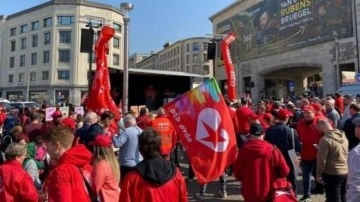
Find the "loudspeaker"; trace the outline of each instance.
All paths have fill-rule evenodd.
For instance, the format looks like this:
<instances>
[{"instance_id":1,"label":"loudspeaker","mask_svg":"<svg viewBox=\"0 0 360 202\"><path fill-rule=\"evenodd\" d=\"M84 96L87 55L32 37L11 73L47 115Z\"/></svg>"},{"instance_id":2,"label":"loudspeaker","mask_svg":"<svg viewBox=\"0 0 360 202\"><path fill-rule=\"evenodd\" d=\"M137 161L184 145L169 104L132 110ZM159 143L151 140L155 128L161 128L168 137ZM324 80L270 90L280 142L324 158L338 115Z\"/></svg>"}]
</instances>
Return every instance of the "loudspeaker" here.
<instances>
[{"instance_id":1,"label":"loudspeaker","mask_svg":"<svg viewBox=\"0 0 360 202\"><path fill-rule=\"evenodd\" d=\"M209 60L213 60L215 57L216 47L216 43L208 43L207 55L207 59Z\"/></svg>"},{"instance_id":2,"label":"loudspeaker","mask_svg":"<svg viewBox=\"0 0 360 202\"><path fill-rule=\"evenodd\" d=\"M93 45L94 31L91 29L81 29L81 41L80 52L87 53L91 53L92 51Z\"/></svg>"}]
</instances>

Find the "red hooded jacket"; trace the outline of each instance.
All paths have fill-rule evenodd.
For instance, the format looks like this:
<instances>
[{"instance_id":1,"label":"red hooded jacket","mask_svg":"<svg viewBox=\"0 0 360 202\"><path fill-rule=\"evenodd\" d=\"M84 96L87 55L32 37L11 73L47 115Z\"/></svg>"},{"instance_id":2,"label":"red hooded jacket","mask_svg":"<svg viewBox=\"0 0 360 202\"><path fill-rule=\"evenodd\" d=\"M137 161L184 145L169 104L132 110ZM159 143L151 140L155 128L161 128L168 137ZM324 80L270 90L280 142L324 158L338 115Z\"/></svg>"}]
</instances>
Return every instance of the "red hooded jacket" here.
<instances>
[{"instance_id":1,"label":"red hooded jacket","mask_svg":"<svg viewBox=\"0 0 360 202\"><path fill-rule=\"evenodd\" d=\"M120 198L119 202L188 202L187 195L186 184L181 172L175 165L161 157L158 157L153 159L148 160L144 160L136 166L135 170L126 175L121 185L121 189Z\"/></svg>"},{"instance_id":2,"label":"red hooded jacket","mask_svg":"<svg viewBox=\"0 0 360 202\"><path fill-rule=\"evenodd\" d=\"M239 150L237 159L234 165L234 174L237 179L242 182L242 194L246 202L265 202L269 200L271 196L271 189L273 181L278 178L282 178L287 176L289 172L289 168L286 163L280 151L273 146L267 142L263 140L250 140L245 143L243 147Z\"/></svg>"},{"instance_id":3,"label":"red hooded jacket","mask_svg":"<svg viewBox=\"0 0 360 202\"><path fill-rule=\"evenodd\" d=\"M0 201L7 202L37 202L38 198L37 191L34 185L34 183L30 176L26 173L19 161L14 160L6 162L0 166Z\"/></svg>"},{"instance_id":4,"label":"red hooded jacket","mask_svg":"<svg viewBox=\"0 0 360 202\"><path fill-rule=\"evenodd\" d=\"M83 176L88 179L90 178L91 170L91 165L90 165L92 156L91 152L87 150L84 145L78 145L71 148L64 153L60 158L57 166L50 173L46 181L46 185L48 190L48 194L49 202L89 202L90 199L85 186ZM82 177L80 171L80 169L83 175Z\"/></svg>"},{"instance_id":5,"label":"red hooded jacket","mask_svg":"<svg viewBox=\"0 0 360 202\"><path fill-rule=\"evenodd\" d=\"M315 125L319 117L315 117L309 124L304 118L297 122L296 130L298 134L300 142L302 142L302 146L301 157L304 160L309 160L307 161L316 160L317 158L317 150L314 146L314 144L319 144L319 142L322 136L320 132L316 129L316 125Z\"/></svg>"}]
</instances>

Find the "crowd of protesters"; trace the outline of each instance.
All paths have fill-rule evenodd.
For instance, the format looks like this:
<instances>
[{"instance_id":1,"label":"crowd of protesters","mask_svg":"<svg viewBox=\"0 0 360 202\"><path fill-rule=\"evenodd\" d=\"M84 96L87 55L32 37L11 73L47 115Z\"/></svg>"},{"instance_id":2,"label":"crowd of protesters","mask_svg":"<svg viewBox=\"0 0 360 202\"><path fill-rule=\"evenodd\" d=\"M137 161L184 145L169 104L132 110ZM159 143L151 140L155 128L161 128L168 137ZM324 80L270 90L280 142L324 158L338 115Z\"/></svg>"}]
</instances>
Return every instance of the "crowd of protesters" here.
<instances>
[{"instance_id":1,"label":"crowd of protesters","mask_svg":"<svg viewBox=\"0 0 360 202\"><path fill-rule=\"evenodd\" d=\"M111 202L126 201L187 201L186 183L180 169L179 154L181 142L162 107L155 113L150 113L146 107L142 107L138 116L131 112L127 114L116 124L112 111L107 111L99 116L93 112L88 112L83 116L75 113L71 106L67 118L57 109L52 115L52 121L45 122L45 109L35 110L21 108L18 112L8 111L0 107L1 148L0 163L0 201L10 202L31 201L92 201ZM360 200L360 95L354 96L337 94L323 98L311 97L293 100L288 97L281 99L264 99L255 104L248 98L241 98L236 104L226 100L236 135L238 154L234 164L220 178L219 197L226 198L226 175L232 173L241 183L241 192L246 202L266 202L271 200L275 182L279 179L286 178L289 183L288 189L304 196L299 201L310 201L313 194L325 194L327 202L355 202ZM206 185L199 185L200 191L194 196L201 200L206 199ZM302 174L302 193L298 192L297 177ZM315 180L315 185L311 186L311 174Z\"/></svg>"}]
</instances>

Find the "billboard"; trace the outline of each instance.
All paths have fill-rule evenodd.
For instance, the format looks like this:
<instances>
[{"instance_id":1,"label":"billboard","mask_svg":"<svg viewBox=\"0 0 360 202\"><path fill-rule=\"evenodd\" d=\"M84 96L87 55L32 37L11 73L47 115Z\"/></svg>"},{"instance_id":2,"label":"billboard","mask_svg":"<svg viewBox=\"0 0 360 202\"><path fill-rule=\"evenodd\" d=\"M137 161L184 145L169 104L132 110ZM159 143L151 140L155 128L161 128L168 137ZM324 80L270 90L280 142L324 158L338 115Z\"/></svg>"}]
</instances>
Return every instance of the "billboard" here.
<instances>
[{"instance_id":1,"label":"billboard","mask_svg":"<svg viewBox=\"0 0 360 202\"><path fill-rule=\"evenodd\" d=\"M339 37L352 36L352 9L351 0L258 0L256 4L240 12L236 15L216 25L216 30L217 34L225 34L231 32L237 33L236 41L232 44L231 49L232 56L238 60L243 61L278 53L331 40L334 40L334 31Z\"/></svg>"}]
</instances>

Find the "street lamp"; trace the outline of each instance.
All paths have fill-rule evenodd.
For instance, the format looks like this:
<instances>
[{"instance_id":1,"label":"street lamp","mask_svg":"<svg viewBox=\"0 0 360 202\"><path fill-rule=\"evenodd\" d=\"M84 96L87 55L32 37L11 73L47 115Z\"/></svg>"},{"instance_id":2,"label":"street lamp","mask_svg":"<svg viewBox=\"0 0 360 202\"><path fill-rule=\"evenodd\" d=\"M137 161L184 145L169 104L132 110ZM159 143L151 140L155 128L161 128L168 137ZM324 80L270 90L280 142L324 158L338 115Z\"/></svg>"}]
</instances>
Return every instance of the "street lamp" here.
<instances>
[{"instance_id":1,"label":"street lamp","mask_svg":"<svg viewBox=\"0 0 360 202\"><path fill-rule=\"evenodd\" d=\"M133 4L131 3L121 3L120 6L122 12L124 16L123 21L124 19L124 48L123 77L123 95L122 102L123 106L122 109L122 113L125 114L128 112L128 95L129 75L129 60L128 62L129 54L129 50L128 52L129 44L129 32L130 16L129 18L130 12L133 8Z\"/></svg>"}]
</instances>

